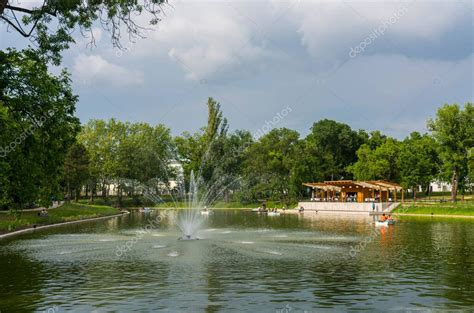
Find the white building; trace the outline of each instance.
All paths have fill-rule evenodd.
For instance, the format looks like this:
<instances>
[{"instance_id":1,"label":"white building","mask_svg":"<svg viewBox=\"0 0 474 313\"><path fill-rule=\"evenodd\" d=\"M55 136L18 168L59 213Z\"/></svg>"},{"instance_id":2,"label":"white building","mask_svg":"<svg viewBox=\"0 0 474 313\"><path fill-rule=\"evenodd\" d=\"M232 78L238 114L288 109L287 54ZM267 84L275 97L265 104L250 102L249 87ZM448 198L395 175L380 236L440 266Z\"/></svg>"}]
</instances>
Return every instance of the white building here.
<instances>
[{"instance_id":1,"label":"white building","mask_svg":"<svg viewBox=\"0 0 474 313\"><path fill-rule=\"evenodd\" d=\"M452 185L449 183L439 181L435 181L430 184L430 192L447 192L451 191Z\"/></svg>"}]
</instances>

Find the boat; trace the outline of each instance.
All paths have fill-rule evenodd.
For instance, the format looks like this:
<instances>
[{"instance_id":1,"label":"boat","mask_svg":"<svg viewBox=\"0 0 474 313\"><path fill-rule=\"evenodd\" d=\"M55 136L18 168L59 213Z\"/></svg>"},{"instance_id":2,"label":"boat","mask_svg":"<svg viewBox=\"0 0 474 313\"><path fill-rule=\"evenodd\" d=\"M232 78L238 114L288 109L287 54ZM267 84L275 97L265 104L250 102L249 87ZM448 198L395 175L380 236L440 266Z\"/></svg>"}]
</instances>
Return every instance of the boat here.
<instances>
[{"instance_id":1,"label":"boat","mask_svg":"<svg viewBox=\"0 0 474 313\"><path fill-rule=\"evenodd\" d=\"M375 224L376 226L383 227L388 227L390 225L394 225L395 223L395 221L393 220L388 220L383 222L379 221L376 221Z\"/></svg>"},{"instance_id":2,"label":"boat","mask_svg":"<svg viewBox=\"0 0 474 313\"><path fill-rule=\"evenodd\" d=\"M202 210L201 213L201 215L209 215L210 213L210 211L208 210Z\"/></svg>"},{"instance_id":3,"label":"boat","mask_svg":"<svg viewBox=\"0 0 474 313\"><path fill-rule=\"evenodd\" d=\"M270 216L279 216L282 214L279 212L268 212L267 215Z\"/></svg>"}]
</instances>

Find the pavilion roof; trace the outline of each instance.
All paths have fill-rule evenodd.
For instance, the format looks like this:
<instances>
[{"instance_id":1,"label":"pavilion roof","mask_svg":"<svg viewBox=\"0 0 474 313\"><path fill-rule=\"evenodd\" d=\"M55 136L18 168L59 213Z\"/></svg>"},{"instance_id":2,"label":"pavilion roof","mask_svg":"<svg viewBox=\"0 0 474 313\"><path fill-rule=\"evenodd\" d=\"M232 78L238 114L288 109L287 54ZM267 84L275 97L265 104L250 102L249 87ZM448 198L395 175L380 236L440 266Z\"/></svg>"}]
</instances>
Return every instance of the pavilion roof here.
<instances>
[{"instance_id":1,"label":"pavilion roof","mask_svg":"<svg viewBox=\"0 0 474 313\"><path fill-rule=\"evenodd\" d=\"M326 181L323 183L303 183L304 186L307 186L312 188L317 189L328 191L329 190L340 191L344 188L351 188L352 186L356 186L369 189L381 190L385 191L389 190L394 191L399 191L403 189L399 184L394 183L386 181L364 181L342 180L337 181Z\"/></svg>"},{"instance_id":2,"label":"pavilion roof","mask_svg":"<svg viewBox=\"0 0 474 313\"><path fill-rule=\"evenodd\" d=\"M329 184L323 183L303 183L304 186L310 187L314 189L318 189L326 191L335 191L339 192L341 191L341 187Z\"/></svg>"},{"instance_id":3,"label":"pavilion roof","mask_svg":"<svg viewBox=\"0 0 474 313\"><path fill-rule=\"evenodd\" d=\"M399 191L403 189L403 187L398 184L386 181L378 180L380 181L372 181L371 183L381 186L390 190Z\"/></svg>"}]
</instances>

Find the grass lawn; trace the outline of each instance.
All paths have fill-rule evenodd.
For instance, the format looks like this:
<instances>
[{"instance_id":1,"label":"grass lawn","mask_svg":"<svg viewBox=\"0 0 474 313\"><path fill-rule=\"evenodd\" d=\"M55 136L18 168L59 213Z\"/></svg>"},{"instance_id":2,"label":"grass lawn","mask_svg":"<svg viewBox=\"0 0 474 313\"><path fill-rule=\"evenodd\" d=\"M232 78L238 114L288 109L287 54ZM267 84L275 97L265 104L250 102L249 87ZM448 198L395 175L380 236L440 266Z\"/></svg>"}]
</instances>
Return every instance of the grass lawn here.
<instances>
[{"instance_id":1,"label":"grass lawn","mask_svg":"<svg viewBox=\"0 0 474 313\"><path fill-rule=\"evenodd\" d=\"M40 226L84 219L98 217L113 215L119 213L117 209L108 206L90 205L77 204L73 203L69 203L57 208L48 210L48 217L39 217L37 211L24 211L18 218L6 211L4 212L0 212L0 233L6 233L12 231L31 227L34 225Z\"/></svg>"},{"instance_id":2,"label":"grass lawn","mask_svg":"<svg viewBox=\"0 0 474 313\"><path fill-rule=\"evenodd\" d=\"M393 213L416 214L426 214L431 215L432 212L435 215L453 215L474 216L474 201L465 201L467 202L449 203L415 203L405 204L398 207Z\"/></svg>"}]
</instances>

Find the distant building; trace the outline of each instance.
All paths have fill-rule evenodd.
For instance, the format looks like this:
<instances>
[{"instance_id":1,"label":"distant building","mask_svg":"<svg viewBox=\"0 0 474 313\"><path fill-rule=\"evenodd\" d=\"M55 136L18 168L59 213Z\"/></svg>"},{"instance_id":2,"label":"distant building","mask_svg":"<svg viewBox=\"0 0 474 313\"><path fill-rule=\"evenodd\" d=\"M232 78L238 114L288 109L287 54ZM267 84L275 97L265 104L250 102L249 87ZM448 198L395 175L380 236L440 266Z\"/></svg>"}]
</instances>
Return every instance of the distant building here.
<instances>
[{"instance_id":1,"label":"distant building","mask_svg":"<svg viewBox=\"0 0 474 313\"><path fill-rule=\"evenodd\" d=\"M439 181L435 181L430 184L430 192L447 192L451 191L452 187L453 186L449 183Z\"/></svg>"},{"instance_id":2,"label":"distant building","mask_svg":"<svg viewBox=\"0 0 474 313\"><path fill-rule=\"evenodd\" d=\"M440 181L432 181L434 182L430 183L429 189L430 193L446 192L450 192L452 187L453 186L449 183ZM423 192L427 191L421 186L418 186L418 188L417 192ZM412 189L408 189L408 192L412 192Z\"/></svg>"}]
</instances>

